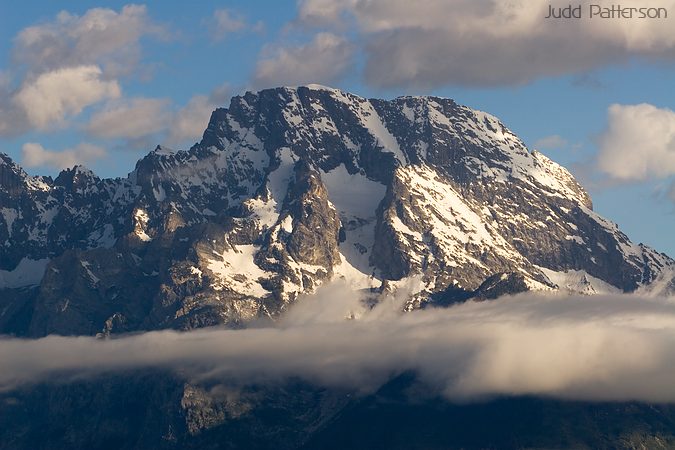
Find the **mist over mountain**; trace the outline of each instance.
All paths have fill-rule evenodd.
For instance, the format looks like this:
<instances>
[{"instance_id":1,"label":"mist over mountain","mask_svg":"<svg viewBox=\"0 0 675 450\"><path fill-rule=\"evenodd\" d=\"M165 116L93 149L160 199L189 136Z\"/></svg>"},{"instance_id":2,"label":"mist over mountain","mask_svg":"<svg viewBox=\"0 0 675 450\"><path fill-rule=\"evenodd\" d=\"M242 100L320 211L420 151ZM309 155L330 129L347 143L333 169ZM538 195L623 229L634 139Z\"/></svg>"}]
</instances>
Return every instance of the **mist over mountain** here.
<instances>
[{"instance_id":1,"label":"mist over mountain","mask_svg":"<svg viewBox=\"0 0 675 450\"><path fill-rule=\"evenodd\" d=\"M675 260L657 250L633 242L613 223L594 212L590 196L568 171L539 152L532 151L494 116L439 97L401 97L391 100L368 99L320 85L269 89L234 97L228 107L214 110L201 141L185 152L159 146L142 159L126 178L103 179L79 165L54 177L29 176L5 154L0 157L0 333L14 337L0 340L0 355L16 369L0 377L0 422L5 430L0 448L223 448L271 448L326 447L334 433L352 429L369 408L378 411L377 426L389 412L379 402L396 404L389 427L402 427L413 410L442 422L461 416L460 406L442 406L437 398L458 387L450 397L507 396L483 409L486 418L501 414L501 408L547 417L555 430L576 430L568 444L605 448L675 442L671 407L638 403L591 406L548 399L654 401L673 395L661 376L670 369L669 334L643 336L659 324L654 315L672 315L667 301L628 306L675 291ZM588 325L598 339L583 361L596 362L595 379L574 363L562 384L545 384L562 370L533 360L510 360L530 337L543 344L534 355L556 350L580 357L536 325L573 317L556 325L566 338ZM508 441L500 448L524 448L553 445L532 429L523 442L493 438L448 442L446 434L423 440L425 448L483 448ZM599 437L597 412L627 423L625 429ZM643 372L633 373L624 347L637 342ZM518 314L520 304L499 297L523 293L529 311L544 308L540 315ZM571 411L597 411L573 422L563 416ZM630 317L644 317L645 327L624 328ZM608 388L602 384L607 372L622 371ZM508 328L503 334L493 331L488 317ZM44 426L55 439L33 434ZM338 284L341 296L324 294ZM324 319L343 324L331 331ZM508 367L513 378L496 376ZM592 294L605 300L583 303ZM596 330L593 320L610 320ZM521 397L544 394L546 401ZM100 411L93 419L81 411ZM326 299L313 308L311 298ZM387 305L386 319L377 315ZM657 410L659 423L649 418Z\"/></svg>"}]
</instances>

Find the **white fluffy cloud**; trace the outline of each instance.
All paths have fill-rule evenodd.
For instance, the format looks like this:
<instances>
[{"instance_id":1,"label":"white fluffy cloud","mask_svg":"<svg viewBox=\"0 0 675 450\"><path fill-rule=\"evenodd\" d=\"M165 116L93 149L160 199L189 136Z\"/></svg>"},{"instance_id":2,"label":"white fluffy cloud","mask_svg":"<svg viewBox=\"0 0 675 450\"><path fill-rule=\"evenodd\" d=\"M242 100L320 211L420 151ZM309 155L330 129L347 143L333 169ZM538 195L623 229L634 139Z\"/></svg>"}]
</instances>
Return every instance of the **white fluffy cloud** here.
<instances>
[{"instance_id":1,"label":"white fluffy cloud","mask_svg":"<svg viewBox=\"0 0 675 450\"><path fill-rule=\"evenodd\" d=\"M258 61L254 78L254 84L258 87L266 87L282 85L298 85L314 83L324 83L329 84L335 82L349 70L354 58L354 48L345 38L331 33L324 32L316 35L312 41L304 45L292 47L269 47L264 52L265 56Z\"/></svg>"},{"instance_id":2,"label":"white fluffy cloud","mask_svg":"<svg viewBox=\"0 0 675 450\"><path fill-rule=\"evenodd\" d=\"M302 299L275 327L235 330L215 328L187 332L162 331L109 340L80 337L49 337L36 340L0 339L0 389L10 389L18 384L55 379L55 374L80 376L133 368L172 368L196 381L256 383L275 382L286 377L300 377L321 385L345 387L358 390L374 389L399 373L414 370L425 383L454 400L487 395L539 395L588 400L639 400L655 402L675 402L675 386L672 382L672 372L675 367L675 303L667 299L651 299L627 295L613 296L545 297L529 295L481 303L471 302L449 308L400 313L396 300L386 301L355 320L344 320L345 315L359 306L355 293L333 287L321 290L317 296Z\"/></svg>"},{"instance_id":3,"label":"white fluffy cloud","mask_svg":"<svg viewBox=\"0 0 675 450\"><path fill-rule=\"evenodd\" d=\"M88 134L94 137L106 139L125 139L129 145L142 147L147 146L150 138L158 142L163 142L171 146L179 146L189 144L201 137L208 124L211 113L218 107L224 106L229 97L230 88L225 84L216 88L208 95L194 95L184 106L177 108L168 98L136 98L111 101L93 114L85 128Z\"/></svg>"},{"instance_id":4,"label":"white fluffy cloud","mask_svg":"<svg viewBox=\"0 0 675 450\"><path fill-rule=\"evenodd\" d=\"M170 145L185 143L191 140L195 140L201 137L207 126L212 112L219 107L225 107L230 95L230 85L224 84L215 89L208 95L197 95L192 97L185 106L180 109L174 114L170 127L168 137L168 141Z\"/></svg>"},{"instance_id":5,"label":"white fluffy cloud","mask_svg":"<svg viewBox=\"0 0 675 450\"><path fill-rule=\"evenodd\" d=\"M134 69L140 58L140 39L145 36L163 37L167 34L163 27L150 20L145 5L126 5L119 12L105 8L92 8L81 16L62 11L51 21L23 29L15 38L13 56L15 62L26 65L32 72L41 72L63 67L95 64L101 66L110 77L128 73Z\"/></svg>"},{"instance_id":6,"label":"white fluffy cloud","mask_svg":"<svg viewBox=\"0 0 675 450\"><path fill-rule=\"evenodd\" d=\"M134 98L127 100L113 102L107 105L101 110L93 114L86 129L89 134L102 138L117 138L134 139L158 133L166 127L171 119L170 100L166 99Z\"/></svg>"},{"instance_id":7,"label":"white fluffy cloud","mask_svg":"<svg viewBox=\"0 0 675 450\"><path fill-rule=\"evenodd\" d=\"M105 157L107 152L102 148L88 143L82 143L73 148L60 151L47 150L41 145L37 143L27 143L22 146L22 164L27 167L48 167L56 169L61 169L70 168L76 165L86 164Z\"/></svg>"},{"instance_id":8,"label":"white fluffy cloud","mask_svg":"<svg viewBox=\"0 0 675 450\"><path fill-rule=\"evenodd\" d=\"M118 78L123 75L129 75L138 68L141 57L141 40L147 36L162 38L167 36L165 29L149 19L145 5L128 5L117 11L105 8L92 8L80 16L61 11L53 20L24 28L14 37L10 70L3 72L0 77L0 136L15 135L34 130L45 131L65 124L67 119L78 115L87 107L109 99L116 99L122 95ZM9 73L20 76L15 79L10 78Z\"/></svg>"},{"instance_id":9,"label":"white fluffy cloud","mask_svg":"<svg viewBox=\"0 0 675 450\"><path fill-rule=\"evenodd\" d=\"M122 94L119 85L116 81L107 81L103 79L101 69L95 66L79 66L59 69L41 74L35 79L25 84L14 96L13 102L21 108L32 125L38 129L46 129L55 124L62 123L69 115L77 115L86 107L106 99L117 98Z\"/></svg>"},{"instance_id":10,"label":"white fluffy cloud","mask_svg":"<svg viewBox=\"0 0 675 450\"><path fill-rule=\"evenodd\" d=\"M175 145L200 138L204 132L208 124L212 112L218 107L222 107L223 103L216 103L210 96L200 95L196 95L190 99L188 103L174 114L173 119L171 123L167 140L171 145Z\"/></svg>"},{"instance_id":11,"label":"white fluffy cloud","mask_svg":"<svg viewBox=\"0 0 675 450\"><path fill-rule=\"evenodd\" d=\"M613 104L608 111L608 127L599 138L598 142L600 149L598 157L598 167L606 174L617 180L624 181L639 181L654 178L664 178L675 174L675 112L666 108L658 108L650 104L625 105Z\"/></svg>"},{"instance_id":12,"label":"white fluffy cloud","mask_svg":"<svg viewBox=\"0 0 675 450\"><path fill-rule=\"evenodd\" d=\"M669 20L608 20L583 18L579 20L544 20L551 2L544 0L519 1L505 0L421 0L413 2L404 0L306 0L300 4L297 22L306 26L323 28L332 23L355 24L355 31L366 57L365 77L370 84L380 87L400 87L411 86L434 87L449 84L478 86L520 84L542 77L581 72L606 65L624 62L635 57L673 61L675 57L675 30ZM654 6L665 7L672 13L675 9L675 0L665 0ZM615 2L608 0L597 0L596 5L609 6Z\"/></svg>"},{"instance_id":13,"label":"white fluffy cloud","mask_svg":"<svg viewBox=\"0 0 675 450\"><path fill-rule=\"evenodd\" d=\"M179 142L183 142L190 139L195 139L201 136L206 128L211 114L216 107L221 105L216 105L208 96L202 95L196 95L190 99L188 103L176 113L170 127L168 140L170 143Z\"/></svg>"}]
</instances>

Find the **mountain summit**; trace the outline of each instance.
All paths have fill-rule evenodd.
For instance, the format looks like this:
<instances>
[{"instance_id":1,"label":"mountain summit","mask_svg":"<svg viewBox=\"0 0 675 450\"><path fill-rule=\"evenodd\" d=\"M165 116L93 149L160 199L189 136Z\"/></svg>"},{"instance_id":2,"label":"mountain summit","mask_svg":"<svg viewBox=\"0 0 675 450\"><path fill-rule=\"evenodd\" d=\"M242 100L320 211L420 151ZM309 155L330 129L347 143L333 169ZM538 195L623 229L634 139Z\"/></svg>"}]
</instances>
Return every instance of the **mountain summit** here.
<instances>
[{"instance_id":1,"label":"mountain summit","mask_svg":"<svg viewBox=\"0 0 675 450\"><path fill-rule=\"evenodd\" d=\"M631 291L671 285L674 260L646 246L632 243L614 224L593 212L590 197L567 170L525 145L495 117L439 97L400 97L393 100L368 99L320 85L269 89L234 97L228 107L214 111L201 141L189 150L175 152L159 147L142 159L126 178L102 179L81 166L61 172L56 179L29 176L6 155L0 155L0 312L0 332L25 335L113 333L164 328L186 329L217 324L242 325L261 317L275 317L303 294L330 280L343 279L354 288L376 293L419 279L418 286L405 307L410 309L474 298L488 298L529 290L558 290L588 293Z\"/></svg>"}]
</instances>

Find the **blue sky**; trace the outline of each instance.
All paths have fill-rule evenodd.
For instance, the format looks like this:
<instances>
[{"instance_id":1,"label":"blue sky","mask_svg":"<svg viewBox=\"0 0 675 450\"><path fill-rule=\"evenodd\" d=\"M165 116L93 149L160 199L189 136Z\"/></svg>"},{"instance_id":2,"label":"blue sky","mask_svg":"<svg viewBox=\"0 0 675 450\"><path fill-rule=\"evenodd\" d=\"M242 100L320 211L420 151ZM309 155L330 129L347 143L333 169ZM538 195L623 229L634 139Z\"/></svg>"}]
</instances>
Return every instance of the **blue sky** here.
<instances>
[{"instance_id":1,"label":"blue sky","mask_svg":"<svg viewBox=\"0 0 675 450\"><path fill-rule=\"evenodd\" d=\"M390 98L406 94L444 96L496 115L528 144L570 169L590 191L597 211L618 223L631 238L675 256L673 233L675 190L675 89L675 0L660 1L673 17L659 20L544 19L548 1L517 2L504 0L340 0L195 2L151 1L145 3L73 1L66 3L28 0L18 3L0 2L0 149L22 164L30 174L55 174L63 167L82 162L101 176L123 176L133 168L134 162L158 143L184 149L198 140L213 107L226 106L229 98L248 89L313 82L330 85L370 97Z\"/></svg>"}]
</instances>

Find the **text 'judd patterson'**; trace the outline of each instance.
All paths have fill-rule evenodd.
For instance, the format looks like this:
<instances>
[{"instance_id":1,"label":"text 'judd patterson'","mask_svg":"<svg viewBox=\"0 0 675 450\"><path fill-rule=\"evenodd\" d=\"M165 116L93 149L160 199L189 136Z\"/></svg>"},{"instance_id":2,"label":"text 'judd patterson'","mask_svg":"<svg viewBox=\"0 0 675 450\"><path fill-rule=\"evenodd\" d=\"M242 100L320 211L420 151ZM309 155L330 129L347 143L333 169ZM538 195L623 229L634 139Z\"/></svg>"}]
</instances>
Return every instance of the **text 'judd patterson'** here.
<instances>
[{"instance_id":1,"label":"text 'judd patterson'","mask_svg":"<svg viewBox=\"0 0 675 450\"><path fill-rule=\"evenodd\" d=\"M571 4L561 7L549 6L544 18L549 19L581 19L584 17L592 19L668 19L668 10L663 7L628 7L617 4L606 6L596 4L584 5L580 4L576 5Z\"/></svg>"}]
</instances>

